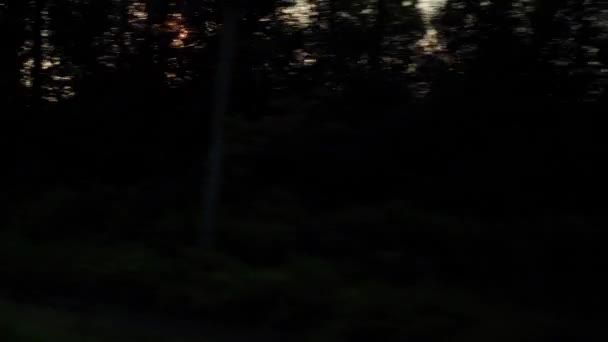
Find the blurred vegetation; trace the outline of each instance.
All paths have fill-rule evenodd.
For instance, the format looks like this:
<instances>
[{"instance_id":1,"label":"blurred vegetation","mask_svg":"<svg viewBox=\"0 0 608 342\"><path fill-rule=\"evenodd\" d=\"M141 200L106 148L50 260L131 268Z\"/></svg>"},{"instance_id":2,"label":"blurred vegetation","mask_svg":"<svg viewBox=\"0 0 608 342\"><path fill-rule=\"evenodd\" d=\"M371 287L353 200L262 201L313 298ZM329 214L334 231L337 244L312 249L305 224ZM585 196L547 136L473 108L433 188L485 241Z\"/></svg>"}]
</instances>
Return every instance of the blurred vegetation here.
<instances>
[{"instance_id":1,"label":"blurred vegetation","mask_svg":"<svg viewBox=\"0 0 608 342\"><path fill-rule=\"evenodd\" d=\"M159 329L150 322L133 320L117 315L118 311L100 312L85 312L81 310L77 312L40 305L29 305L3 300L0 304L0 336L3 341L25 342L48 341L83 342L126 341L158 342L162 341L173 342L213 341L209 338L188 337L188 333L178 333L177 328L167 330Z\"/></svg>"},{"instance_id":2,"label":"blurred vegetation","mask_svg":"<svg viewBox=\"0 0 608 342\"><path fill-rule=\"evenodd\" d=\"M523 342L600 341L608 287L601 273L606 268L605 215L606 169L601 157L606 148L603 119L607 99L608 13L602 1L536 0L445 0L430 16L417 0L232 1L243 10L231 107L225 121L225 178L222 190L217 247L204 251L194 244L199 217L214 75L222 15L218 1L54 0L0 1L0 95L0 137L7 167L1 168L0 247L0 331L1 341L394 341L519 341Z\"/></svg>"},{"instance_id":3,"label":"blurred vegetation","mask_svg":"<svg viewBox=\"0 0 608 342\"><path fill-rule=\"evenodd\" d=\"M602 308L600 293L604 283L592 271L601 265L591 265L601 254L601 243L575 240L568 234L561 240L553 225L550 236L530 236L540 231L477 222L407 209L400 202L380 207L362 207L297 222L280 221L280 217L291 218L289 208L260 206L258 221L225 217L219 252L206 252L183 243L159 244L158 240L141 238L131 243L109 239L107 231L88 240L72 236L61 240L22 236L28 227L22 226L18 234L7 231L1 238L0 255L4 293L21 305L8 304L7 311L41 304L52 313L23 319L3 321L16 341L32 339L77 340L80 333L71 322L77 318L93 325L95 318L86 316L126 307L120 324L140 326L136 315L158 315L158 326L164 326L164 335L150 331L137 341L172 341L169 336L183 336L173 322L189 322L191 331L223 340L225 333L244 337L280 334L301 341L362 341L371 339L398 340L405 338L438 341L551 341L556 336L566 335L592 337L598 332L590 322ZM580 253L566 255L572 267L562 260L564 247ZM265 211L270 209L273 221L262 221ZM62 319L56 322L43 315L54 315L56 310ZM587 243L586 252L574 247L574 243ZM104 329L90 328L93 336ZM551 269L559 262L559 269Z\"/></svg>"}]
</instances>

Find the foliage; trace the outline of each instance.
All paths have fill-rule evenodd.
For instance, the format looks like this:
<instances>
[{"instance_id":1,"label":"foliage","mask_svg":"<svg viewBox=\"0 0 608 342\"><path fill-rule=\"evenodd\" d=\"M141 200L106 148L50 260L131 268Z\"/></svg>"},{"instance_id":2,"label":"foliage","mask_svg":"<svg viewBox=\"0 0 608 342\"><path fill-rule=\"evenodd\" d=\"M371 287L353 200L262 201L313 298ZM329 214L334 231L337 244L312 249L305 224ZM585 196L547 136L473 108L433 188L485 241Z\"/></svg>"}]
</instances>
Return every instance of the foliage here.
<instances>
[{"instance_id":1,"label":"foliage","mask_svg":"<svg viewBox=\"0 0 608 342\"><path fill-rule=\"evenodd\" d=\"M604 126L599 118L606 106L607 16L601 1L538 0L448 1L430 17L423 17L423 1L369 0L231 1L241 8L237 66L230 110L225 120L226 162L216 251L199 251L192 243L200 213L203 174L218 45L223 19L218 1L54 0L0 2L0 65L1 135L7 167L3 168L0 249L1 289L21 303L0 302L0 337L8 341L171 340L131 328L104 337L95 317L78 318L80 311L129 307L125 320L143 313L160 315L159 324L175 336L175 321L195 320L191 329L234 340L259 334L265 340L280 333L305 341L405 340L410 341L555 341L558 337L589 341L596 332L592 317L602 311L606 285L599 275L606 259L604 245L605 207Z\"/></svg>"}]
</instances>

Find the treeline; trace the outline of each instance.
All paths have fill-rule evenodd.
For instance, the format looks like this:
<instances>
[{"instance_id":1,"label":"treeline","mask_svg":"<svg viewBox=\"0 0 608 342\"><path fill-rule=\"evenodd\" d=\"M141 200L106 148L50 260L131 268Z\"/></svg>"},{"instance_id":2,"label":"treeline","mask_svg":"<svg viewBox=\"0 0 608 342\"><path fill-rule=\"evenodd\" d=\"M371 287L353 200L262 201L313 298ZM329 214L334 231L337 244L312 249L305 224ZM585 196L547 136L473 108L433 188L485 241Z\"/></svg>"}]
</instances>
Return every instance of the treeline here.
<instances>
[{"instance_id":1,"label":"treeline","mask_svg":"<svg viewBox=\"0 0 608 342\"><path fill-rule=\"evenodd\" d=\"M600 3L496 1L492 2L448 1L432 21L422 19L416 2L383 1L231 2L241 15L234 80L226 123L226 161L223 199L230 204L254 201L274 191L298 200L299 205L317 210L331 210L358 205L375 205L399 199L429 209L494 220L568 213L599 215L604 205L596 199L606 185L600 156L604 147L601 116L605 103L606 30L602 24L605 11ZM188 211L198 207L205 166L209 116L214 104L214 81L223 14L215 1L50 1L3 2L2 15L7 42L3 47L3 126L7 159L5 199L16 206L26 205L46 193L110 188L122 199L129 187L149 198L134 204L134 213L165 205ZM435 51L419 48L431 28L437 30Z\"/></svg>"}]
</instances>

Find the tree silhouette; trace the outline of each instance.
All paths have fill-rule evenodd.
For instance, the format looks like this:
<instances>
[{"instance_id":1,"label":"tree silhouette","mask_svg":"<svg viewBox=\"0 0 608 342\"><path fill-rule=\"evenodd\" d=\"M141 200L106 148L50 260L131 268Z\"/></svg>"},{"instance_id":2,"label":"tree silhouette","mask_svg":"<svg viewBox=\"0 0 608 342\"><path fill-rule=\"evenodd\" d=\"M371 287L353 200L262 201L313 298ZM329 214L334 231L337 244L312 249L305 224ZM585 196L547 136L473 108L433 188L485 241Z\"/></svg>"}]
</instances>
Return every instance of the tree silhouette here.
<instances>
[{"instance_id":1,"label":"tree silhouette","mask_svg":"<svg viewBox=\"0 0 608 342\"><path fill-rule=\"evenodd\" d=\"M221 35L218 56L218 62L214 87L214 106L211 112L209 146L207 156L207 167L203 190L203 208L202 212L203 218L200 230L199 240L201 244L207 248L213 248L217 226L217 213L220 197L221 185L223 178L224 142L224 119L229 107L234 69L238 50L238 41L239 22L244 12L240 1L222 1L221 7L223 18Z\"/></svg>"},{"instance_id":2,"label":"tree silhouette","mask_svg":"<svg viewBox=\"0 0 608 342\"><path fill-rule=\"evenodd\" d=\"M44 0L37 0L34 2L33 13L33 19L32 32L33 42L32 53L33 57L32 78L32 92L31 94L33 107L37 108L42 100L42 85L43 81L42 76L43 50L42 41L43 19Z\"/></svg>"}]
</instances>

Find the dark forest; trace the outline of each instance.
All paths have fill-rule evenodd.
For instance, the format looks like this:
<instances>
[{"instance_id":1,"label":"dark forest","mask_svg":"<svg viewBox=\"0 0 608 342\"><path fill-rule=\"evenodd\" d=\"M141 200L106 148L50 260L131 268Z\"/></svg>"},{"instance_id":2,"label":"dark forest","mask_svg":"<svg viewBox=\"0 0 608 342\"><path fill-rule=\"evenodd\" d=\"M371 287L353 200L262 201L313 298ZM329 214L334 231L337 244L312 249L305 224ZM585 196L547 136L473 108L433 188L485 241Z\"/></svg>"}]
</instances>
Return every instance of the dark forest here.
<instances>
[{"instance_id":1,"label":"dark forest","mask_svg":"<svg viewBox=\"0 0 608 342\"><path fill-rule=\"evenodd\" d=\"M608 2L599 0L0 0L0 134L5 165L1 170L0 243L0 340L10 342L115 342L274 341L529 342L604 341L608 258L604 240L608 226L605 116L608 108Z\"/></svg>"}]
</instances>

